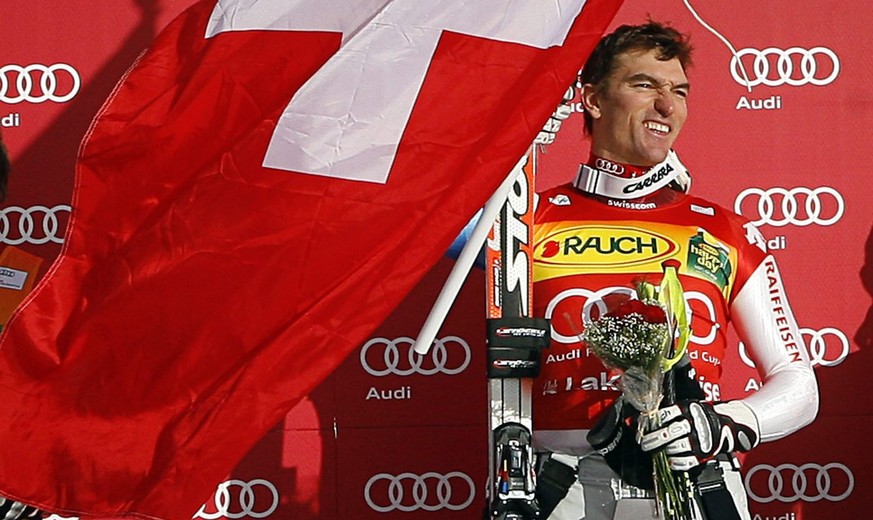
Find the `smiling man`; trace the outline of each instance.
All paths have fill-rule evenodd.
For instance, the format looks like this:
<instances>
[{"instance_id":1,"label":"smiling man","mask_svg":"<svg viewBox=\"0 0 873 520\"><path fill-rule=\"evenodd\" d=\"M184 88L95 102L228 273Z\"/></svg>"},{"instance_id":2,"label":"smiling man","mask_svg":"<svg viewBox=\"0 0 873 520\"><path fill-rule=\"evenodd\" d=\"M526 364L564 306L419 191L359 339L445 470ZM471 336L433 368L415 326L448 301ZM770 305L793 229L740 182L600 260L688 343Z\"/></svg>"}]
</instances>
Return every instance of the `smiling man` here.
<instances>
[{"instance_id":1,"label":"smiling man","mask_svg":"<svg viewBox=\"0 0 873 520\"><path fill-rule=\"evenodd\" d=\"M618 55L610 75L595 83L586 83L582 90L582 99L592 122L592 152L601 157L616 162L644 166L650 166L662 161L666 157L686 120L688 112L686 103L690 86L685 74L683 62L678 58L667 60L659 59L660 50L637 50Z\"/></svg>"},{"instance_id":2,"label":"smiling man","mask_svg":"<svg viewBox=\"0 0 873 520\"><path fill-rule=\"evenodd\" d=\"M572 184L542 192L535 219L534 262L535 313L552 321L552 342L534 387L534 444L540 455L537 498L544 517L559 520L598 520L655 518L650 452L665 448L673 469L687 471L696 482L694 519L733 520L750 518L735 451L748 451L760 443L779 439L812 422L818 411L818 389L806 349L787 301L776 264L755 226L729 210L687 194L691 177L672 149L688 116L690 45L683 35L658 23L638 26L622 26L602 40L586 64L580 78L587 133L591 136L591 154ZM640 279L659 284L666 260L677 266L689 313L691 337L686 358L675 368L676 400L661 403L662 428L646 428L637 440L639 413L623 400L619 375L604 366L579 338L587 324L635 295L633 288ZM742 399L727 400L721 389L723 363L729 348L726 331L732 323L758 368L765 385L759 391Z\"/></svg>"}]
</instances>

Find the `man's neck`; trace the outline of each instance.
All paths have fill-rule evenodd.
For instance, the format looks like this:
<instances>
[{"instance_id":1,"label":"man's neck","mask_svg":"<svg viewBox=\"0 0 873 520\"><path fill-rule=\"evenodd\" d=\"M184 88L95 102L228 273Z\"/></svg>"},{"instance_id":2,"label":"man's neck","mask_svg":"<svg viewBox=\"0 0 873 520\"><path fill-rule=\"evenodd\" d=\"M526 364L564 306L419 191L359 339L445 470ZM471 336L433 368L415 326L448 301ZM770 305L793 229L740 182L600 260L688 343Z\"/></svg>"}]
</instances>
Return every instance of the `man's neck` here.
<instances>
[{"instance_id":1,"label":"man's neck","mask_svg":"<svg viewBox=\"0 0 873 520\"><path fill-rule=\"evenodd\" d=\"M653 166L641 166L624 163L604 158L591 151L586 164L594 168L611 173L624 178L634 178L640 176L649 170Z\"/></svg>"}]
</instances>

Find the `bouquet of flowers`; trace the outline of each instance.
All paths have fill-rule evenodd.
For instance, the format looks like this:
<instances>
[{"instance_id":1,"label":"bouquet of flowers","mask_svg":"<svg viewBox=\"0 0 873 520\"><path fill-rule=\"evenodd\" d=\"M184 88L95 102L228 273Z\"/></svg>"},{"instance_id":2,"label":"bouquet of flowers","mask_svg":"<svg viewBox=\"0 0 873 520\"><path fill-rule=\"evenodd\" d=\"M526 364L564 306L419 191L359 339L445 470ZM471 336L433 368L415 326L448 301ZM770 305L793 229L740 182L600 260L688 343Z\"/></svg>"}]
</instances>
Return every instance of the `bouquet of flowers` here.
<instances>
[{"instance_id":1,"label":"bouquet of flowers","mask_svg":"<svg viewBox=\"0 0 873 520\"><path fill-rule=\"evenodd\" d=\"M637 299L629 299L597 319L587 323L581 338L607 367L621 371L621 387L624 398L642 414L639 426L658 427L658 410L665 395L670 393L670 371L685 353L689 335L684 299L677 274L678 262L669 261L664 264L664 275L659 287L644 281L637 284L636 291ZM653 453L654 483L660 509L667 520L689 520L691 516L692 493L688 476L683 472L674 472L670 469L666 453L661 449Z\"/></svg>"}]
</instances>

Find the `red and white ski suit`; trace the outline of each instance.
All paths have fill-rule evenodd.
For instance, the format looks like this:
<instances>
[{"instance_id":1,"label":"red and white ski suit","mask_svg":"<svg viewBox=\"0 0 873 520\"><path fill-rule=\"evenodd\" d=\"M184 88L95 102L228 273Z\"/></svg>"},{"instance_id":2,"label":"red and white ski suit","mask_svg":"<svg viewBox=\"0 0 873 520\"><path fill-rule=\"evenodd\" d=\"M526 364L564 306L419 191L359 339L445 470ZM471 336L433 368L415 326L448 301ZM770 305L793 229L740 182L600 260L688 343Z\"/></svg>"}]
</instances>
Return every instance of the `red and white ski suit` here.
<instances>
[{"instance_id":1,"label":"red and white ski suit","mask_svg":"<svg viewBox=\"0 0 873 520\"><path fill-rule=\"evenodd\" d=\"M552 319L552 346L543 353L543 368L533 387L534 441L537 449L579 455L592 452L584 436L601 413L620 395L615 375L578 341L586 320L598 317L613 294L632 294L635 281L642 278L657 284L661 279L662 263L669 258L680 262L679 276L690 313L691 340L688 347L695 376L709 400L724 400L720 384L726 351L737 347L727 342L727 323L732 322L764 381L760 390L742 400L758 417L762 441L776 440L812 422L818 410L818 391L807 353L784 290L775 259L766 252L766 243L755 227L730 210L666 187L644 199L616 200L584 193L570 184L541 193L535 218L534 263L535 314Z\"/></svg>"}]
</instances>

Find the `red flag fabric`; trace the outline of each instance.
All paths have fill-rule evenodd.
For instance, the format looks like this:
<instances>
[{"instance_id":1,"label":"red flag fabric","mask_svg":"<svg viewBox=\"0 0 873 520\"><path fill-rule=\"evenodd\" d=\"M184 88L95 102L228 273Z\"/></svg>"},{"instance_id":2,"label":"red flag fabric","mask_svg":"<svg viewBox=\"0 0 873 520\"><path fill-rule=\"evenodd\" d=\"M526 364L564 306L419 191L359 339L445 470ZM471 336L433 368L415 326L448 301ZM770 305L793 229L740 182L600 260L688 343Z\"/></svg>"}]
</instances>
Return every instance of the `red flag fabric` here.
<instances>
[{"instance_id":1,"label":"red flag fabric","mask_svg":"<svg viewBox=\"0 0 873 520\"><path fill-rule=\"evenodd\" d=\"M363 341L443 253L455 235L522 155L619 7L619 0L562 0L531 8L532 2L425 0L336 1L202 0L173 22L128 72L96 118L81 148L71 218L64 249L47 275L11 319L0 342L0 493L60 514L173 518L192 514L256 441Z\"/></svg>"}]
</instances>

